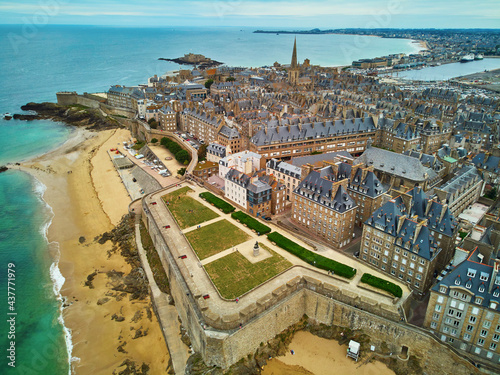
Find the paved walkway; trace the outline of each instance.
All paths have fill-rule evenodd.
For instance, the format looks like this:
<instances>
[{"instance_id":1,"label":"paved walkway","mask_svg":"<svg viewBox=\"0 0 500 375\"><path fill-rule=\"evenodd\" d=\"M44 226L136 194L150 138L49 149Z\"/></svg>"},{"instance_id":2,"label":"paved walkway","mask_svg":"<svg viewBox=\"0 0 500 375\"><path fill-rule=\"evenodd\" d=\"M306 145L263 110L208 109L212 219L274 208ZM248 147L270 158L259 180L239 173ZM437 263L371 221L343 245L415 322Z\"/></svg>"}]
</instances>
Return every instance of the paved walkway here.
<instances>
[{"instance_id":1,"label":"paved walkway","mask_svg":"<svg viewBox=\"0 0 500 375\"><path fill-rule=\"evenodd\" d=\"M160 323L172 361L174 371L176 375L184 375L186 365L189 355L186 345L182 342L179 333L178 313L175 306L169 304L168 299L168 295L160 291L154 279L153 274L149 265L145 251L142 246L140 227L137 222L135 226L136 234L136 243L144 270L147 276L158 315Z\"/></svg>"},{"instance_id":2,"label":"paved walkway","mask_svg":"<svg viewBox=\"0 0 500 375\"><path fill-rule=\"evenodd\" d=\"M357 269L357 276L350 281L335 275L328 275L327 271L317 269L294 256L288 252L270 243L266 236L258 236L245 226L232 219L227 215L220 215L245 232L252 236L252 240L261 242L294 264L302 267L294 267L277 277L263 284L241 298L238 304L222 299L192 248L177 225L170 230L162 231L165 241L169 247L175 260L181 255L187 255L187 259L177 260L179 268L194 296L205 294L209 294L210 298L204 301L210 307L211 311L222 316L238 312L250 305L263 296L270 293L293 278L306 275L337 286L342 289L347 289L359 295L391 306L393 299L358 287L359 279L363 273L368 272L376 276L388 278L386 276L364 265L354 258L325 247L321 249L321 255L335 260ZM149 205L150 211L158 226L171 225L174 221L170 212L160 198L171 190L162 190L147 197L146 202L157 201L158 205ZM288 232L269 223L265 223L275 231L291 239L306 248L311 249L311 247L298 238L292 237ZM190 185L194 192L190 196L220 214L220 211L208 204L197 195L205 189ZM398 307L409 293L408 288L403 284L399 284L403 290L403 298L394 307ZM187 182L181 185L187 186Z\"/></svg>"},{"instance_id":3,"label":"paved walkway","mask_svg":"<svg viewBox=\"0 0 500 375\"><path fill-rule=\"evenodd\" d=\"M198 225L193 226L182 230L183 233L185 234L194 230L198 229L199 226L206 226L213 223L226 219L224 218L226 217L220 216L219 217L206 221Z\"/></svg>"}]
</instances>

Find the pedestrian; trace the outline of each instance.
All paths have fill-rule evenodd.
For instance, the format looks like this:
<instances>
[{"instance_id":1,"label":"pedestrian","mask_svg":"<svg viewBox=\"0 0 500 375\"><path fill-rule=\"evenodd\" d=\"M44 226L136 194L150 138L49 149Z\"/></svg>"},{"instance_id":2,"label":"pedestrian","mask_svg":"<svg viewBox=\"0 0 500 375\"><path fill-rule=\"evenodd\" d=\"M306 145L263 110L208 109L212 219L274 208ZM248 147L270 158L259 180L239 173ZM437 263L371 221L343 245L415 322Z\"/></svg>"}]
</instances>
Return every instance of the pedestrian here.
<instances>
[{"instance_id":1,"label":"pedestrian","mask_svg":"<svg viewBox=\"0 0 500 375\"><path fill-rule=\"evenodd\" d=\"M235 300L237 304L239 302L239 298L237 298Z\"/></svg>"}]
</instances>

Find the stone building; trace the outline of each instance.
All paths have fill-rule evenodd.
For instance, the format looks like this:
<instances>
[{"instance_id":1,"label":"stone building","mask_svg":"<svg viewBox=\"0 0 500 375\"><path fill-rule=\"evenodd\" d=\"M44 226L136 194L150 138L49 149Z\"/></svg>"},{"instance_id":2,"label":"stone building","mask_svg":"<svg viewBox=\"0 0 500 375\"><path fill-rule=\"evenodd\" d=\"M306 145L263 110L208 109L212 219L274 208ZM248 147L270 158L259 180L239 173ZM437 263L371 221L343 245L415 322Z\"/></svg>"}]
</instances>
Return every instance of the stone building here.
<instances>
[{"instance_id":1,"label":"stone building","mask_svg":"<svg viewBox=\"0 0 500 375\"><path fill-rule=\"evenodd\" d=\"M434 332L443 342L447 342L455 348L490 361L498 366L500 362L500 289L500 261L496 256L488 262L476 247L463 262L454 267L445 277L432 288L424 322L424 326Z\"/></svg>"},{"instance_id":2,"label":"stone building","mask_svg":"<svg viewBox=\"0 0 500 375\"><path fill-rule=\"evenodd\" d=\"M230 149L226 147L216 143L211 143L207 146L206 155L207 161L218 163L219 163L220 159L226 157L226 152L228 155L231 153Z\"/></svg>"},{"instance_id":3,"label":"stone building","mask_svg":"<svg viewBox=\"0 0 500 375\"><path fill-rule=\"evenodd\" d=\"M453 177L443 185L434 188L434 193L443 204L447 204L452 214L457 217L468 207L479 199L483 190L484 182L474 165L465 166L456 172L455 176Z\"/></svg>"},{"instance_id":4,"label":"stone building","mask_svg":"<svg viewBox=\"0 0 500 375\"><path fill-rule=\"evenodd\" d=\"M301 168L285 162L276 159L272 159L267 162L266 167L266 175L273 175L280 182L286 187L286 200L291 201L293 192L297 187L301 180Z\"/></svg>"},{"instance_id":5,"label":"stone building","mask_svg":"<svg viewBox=\"0 0 500 375\"><path fill-rule=\"evenodd\" d=\"M248 175L251 175L255 172L265 167L265 160L259 155L255 153L248 151L242 151L244 152L230 154L219 160L219 177L223 179L225 178L230 169L235 169L239 171Z\"/></svg>"},{"instance_id":6,"label":"stone building","mask_svg":"<svg viewBox=\"0 0 500 375\"><path fill-rule=\"evenodd\" d=\"M321 122L311 122L283 125L278 124L274 126L268 124L263 126L250 140L250 150L260 154L268 160L272 158L286 158L309 155L313 152L326 152L345 151L357 154L362 153L366 148L368 140L374 138L377 130L371 117Z\"/></svg>"},{"instance_id":7,"label":"stone building","mask_svg":"<svg viewBox=\"0 0 500 375\"><path fill-rule=\"evenodd\" d=\"M212 116L199 109L197 110L186 108L181 113L181 121L180 125L181 130L189 133L198 139L207 143L217 142L219 131L225 123L223 119L212 115Z\"/></svg>"},{"instance_id":8,"label":"stone building","mask_svg":"<svg viewBox=\"0 0 500 375\"><path fill-rule=\"evenodd\" d=\"M411 288L419 293L424 294L432 284L434 272L443 268L450 260L453 255L454 247L454 241L458 228L457 222L446 205L441 204L426 197L421 188L417 187L410 191L390 200L374 212L364 224L361 244L360 259L404 282Z\"/></svg>"},{"instance_id":9,"label":"stone building","mask_svg":"<svg viewBox=\"0 0 500 375\"><path fill-rule=\"evenodd\" d=\"M298 84L299 80L299 72L300 72L297 60L296 38L295 37L290 68L288 70L288 81L291 85L295 85Z\"/></svg>"},{"instance_id":10,"label":"stone building","mask_svg":"<svg viewBox=\"0 0 500 375\"><path fill-rule=\"evenodd\" d=\"M111 106L122 108L133 109L134 107L132 101L132 95L134 91L139 90L137 87L128 87L117 85L110 87L107 93L107 97L108 103Z\"/></svg>"},{"instance_id":11,"label":"stone building","mask_svg":"<svg viewBox=\"0 0 500 375\"><path fill-rule=\"evenodd\" d=\"M160 128L165 131L175 132L177 129L177 119L176 112L172 110L171 106L166 105L161 108L160 108L158 116L160 125Z\"/></svg>"},{"instance_id":12,"label":"stone building","mask_svg":"<svg viewBox=\"0 0 500 375\"><path fill-rule=\"evenodd\" d=\"M200 161L195 167L192 172L193 175L204 180L205 180L214 175L218 175L218 163L209 161Z\"/></svg>"},{"instance_id":13,"label":"stone building","mask_svg":"<svg viewBox=\"0 0 500 375\"><path fill-rule=\"evenodd\" d=\"M376 174L378 178L383 184L387 184L391 189L399 189L404 186L407 189L411 189L416 186L420 186L426 191L441 181L442 165L431 163L424 165L419 157L401 154L373 147L368 147L362 155L354 160L353 164L357 164L362 163L368 166L373 166Z\"/></svg>"},{"instance_id":14,"label":"stone building","mask_svg":"<svg viewBox=\"0 0 500 375\"><path fill-rule=\"evenodd\" d=\"M331 243L335 248L340 248L351 242L357 207L356 202L348 195L347 188L349 182L347 178L338 181L331 167L326 167L317 171L312 170L293 192L291 221L296 224Z\"/></svg>"},{"instance_id":15,"label":"stone building","mask_svg":"<svg viewBox=\"0 0 500 375\"><path fill-rule=\"evenodd\" d=\"M230 127L224 124L220 129L217 135L217 141L220 145L228 147L235 153L239 153L239 152L243 151L242 143L242 139L238 130L234 127Z\"/></svg>"}]
</instances>

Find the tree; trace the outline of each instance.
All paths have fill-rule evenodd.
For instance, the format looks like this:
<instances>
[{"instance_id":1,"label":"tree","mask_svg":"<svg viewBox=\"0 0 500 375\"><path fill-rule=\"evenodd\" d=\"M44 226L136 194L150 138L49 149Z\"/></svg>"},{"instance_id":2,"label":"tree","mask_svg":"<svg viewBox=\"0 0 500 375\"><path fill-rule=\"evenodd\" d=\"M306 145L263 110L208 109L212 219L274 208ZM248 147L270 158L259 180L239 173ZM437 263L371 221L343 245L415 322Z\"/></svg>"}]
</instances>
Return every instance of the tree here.
<instances>
[{"instance_id":1,"label":"tree","mask_svg":"<svg viewBox=\"0 0 500 375\"><path fill-rule=\"evenodd\" d=\"M183 149L181 149L181 150L175 153L175 157L178 162L182 164L188 164L191 158L189 152Z\"/></svg>"},{"instance_id":2,"label":"tree","mask_svg":"<svg viewBox=\"0 0 500 375\"><path fill-rule=\"evenodd\" d=\"M178 175L183 176L184 176L184 175L186 172L186 168L180 168L177 172Z\"/></svg>"},{"instance_id":3,"label":"tree","mask_svg":"<svg viewBox=\"0 0 500 375\"><path fill-rule=\"evenodd\" d=\"M489 199L495 200L497 196L497 187L495 186L490 189L490 190L485 193L484 197L488 198Z\"/></svg>"},{"instance_id":4,"label":"tree","mask_svg":"<svg viewBox=\"0 0 500 375\"><path fill-rule=\"evenodd\" d=\"M213 79L208 79L205 83L205 87L208 89L210 89L211 85L215 82L214 81Z\"/></svg>"},{"instance_id":5,"label":"tree","mask_svg":"<svg viewBox=\"0 0 500 375\"><path fill-rule=\"evenodd\" d=\"M202 144L198 151L198 160L201 161L206 159L207 144Z\"/></svg>"},{"instance_id":6,"label":"tree","mask_svg":"<svg viewBox=\"0 0 500 375\"><path fill-rule=\"evenodd\" d=\"M226 80L226 82L231 82L235 81L235 78L233 77L227 77Z\"/></svg>"},{"instance_id":7,"label":"tree","mask_svg":"<svg viewBox=\"0 0 500 375\"><path fill-rule=\"evenodd\" d=\"M151 141L151 143L156 144L158 141L158 139L154 138L152 138Z\"/></svg>"},{"instance_id":8,"label":"tree","mask_svg":"<svg viewBox=\"0 0 500 375\"><path fill-rule=\"evenodd\" d=\"M148 123L152 129L157 129L158 127L158 122L154 119L156 118L152 118L148 120Z\"/></svg>"}]
</instances>

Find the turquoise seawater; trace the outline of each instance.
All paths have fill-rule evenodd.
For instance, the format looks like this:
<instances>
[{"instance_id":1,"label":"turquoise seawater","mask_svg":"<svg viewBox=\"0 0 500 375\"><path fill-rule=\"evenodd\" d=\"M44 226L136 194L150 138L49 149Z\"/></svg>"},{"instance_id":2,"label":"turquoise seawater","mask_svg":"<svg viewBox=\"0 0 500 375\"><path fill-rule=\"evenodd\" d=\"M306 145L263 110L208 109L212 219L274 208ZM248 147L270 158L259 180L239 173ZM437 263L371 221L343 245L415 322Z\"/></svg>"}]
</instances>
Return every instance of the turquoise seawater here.
<instances>
[{"instance_id":1,"label":"turquoise seawater","mask_svg":"<svg viewBox=\"0 0 500 375\"><path fill-rule=\"evenodd\" d=\"M0 62L0 113L19 113L21 105L31 101L56 101L56 91L99 92L106 91L112 84L133 85L146 82L148 77L179 69L179 65L156 60L160 57L174 58L189 52L200 53L233 66L258 66L271 65L276 61L285 64L290 63L294 35L254 34L250 28L127 28L75 26L19 25L0 25L0 48L2 55ZM69 373L68 353L63 325L60 319L61 304L56 294L63 280L53 262L58 253L56 244L48 244L44 235L53 213L43 201L43 186L25 174L13 169L0 174L0 280L1 296L0 351L0 374L28 374L57 375ZM407 40L339 35L297 35L298 60L310 59L312 64L331 66L347 65L353 60L401 52L412 53L418 50L417 45ZM22 161L55 148L66 140L72 130L66 126L48 121L21 122L0 120L0 165ZM15 264L16 322L16 369L7 366L10 341L8 337L7 268L9 263Z\"/></svg>"}]
</instances>

